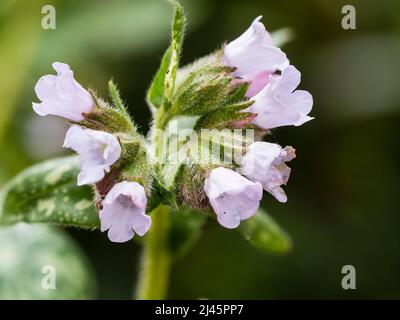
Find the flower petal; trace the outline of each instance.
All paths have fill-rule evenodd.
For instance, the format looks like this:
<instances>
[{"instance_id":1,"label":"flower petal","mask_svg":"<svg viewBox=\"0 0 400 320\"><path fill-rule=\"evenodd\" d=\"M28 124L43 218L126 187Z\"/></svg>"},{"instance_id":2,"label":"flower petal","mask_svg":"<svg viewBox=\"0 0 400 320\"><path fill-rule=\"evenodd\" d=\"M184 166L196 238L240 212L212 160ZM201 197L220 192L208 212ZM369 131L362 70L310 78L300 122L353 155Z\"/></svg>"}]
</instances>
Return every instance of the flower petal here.
<instances>
[{"instance_id":1,"label":"flower petal","mask_svg":"<svg viewBox=\"0 0 400 320\"><path fill-rule=\"evenodd\" d=\"M237 76L244 76L248 74L264 72L274 72L283 69L289 64L286 56L279 48L272 46L272 38L266 30L263 24L258 21L262 18L258 17L253 22L249 28L239 37L226 45L224 49L224 61L226 65L238 68L235 72Z\"/></svg>"},{"instance_id":2,"label":"flower petal","mask_svg":"<svg viewBox=\"0 0 400 320\"><path fill-rule=\"evenodd\" d=\"M109 172L112 165L120 158L121 152L121 147L116 137L111 134L105 132L82 128L74 124L67 132L63 147L70 148L79 154L79 161L81 171L78 176L78 185L91 184L98 182L104 178L105 172Z\"/></svg>"},{"instance_id":3,"label":"flower petal","mask_svg":"<svg viewBox=\"0 0 400 320\"><path fill-rule=\"evenodd\" d=\"M35 86L35 92L40 101L51 100L58 100L59 98L57 94L56 87L56 81L57 77L54 75L45 75L40 78Z\"/></svg>"},{"instance_id":4,"label":"flower petal","mask_svg":"<svg viewBox=\"0 0 400 320\"><path fill-rule=\"evenodd\" d=\"M143 236L149 230L151 226L151 218L147 215L142 214L138 214L136 215L135 215L133 223L133 229L139 236Z\"/></svg>"},{"instance_id":5,"label":"flower petal","mask_svg":"<svg viewBox=\"0 0 400 320\"><path fill-rule=\"evenodd\" d=\"M290 65L283 71L281 76L273 78L271 82L272 90L276 98L280 99L284 99L290 96L291 93L299 86L301 79L301 74L294 66Z\"/></svg>"},{"instance_id":6,"label":"flower petal","mask_svg":"<svg viewBox=\"0 0 400 320\"><path fill-rule=\"evenodd\" d=\"M89 167L85 168L85 170L80 172L78 175L77 180L77 184L78 186L94 184L100 181L104 178L104 169L100 166L97 166L93 167Z\"/></svg>"},{"instance_id":7,"label":"flower petal","mask_svg":"<svg viewBox=\"0 0 400 320\"><path fill-rule=\"evenodd\" d=\"M80 121L84 119L84 117L75 113L73 113L71 109L67 107L60 101L52 101L46 100L40 103L32 103L33 110L39 115L41 116L52 115L60 116L64 118L66 118L72 121Z\"/></svg>"},{"instance_id":8,"label":"flower petal","mask_svg":"<svg viewBox=\"0 0 400 320\"><path fill-rule=\"evenodd\" d=\"M301 117L297 123L296 122L295 126L298 126L304 123L313 119L315 118L307 116L308 113L311 112L313 104L313 99L312 95L308 92L303 90L297 90L291 94L289 103L296 106L296 108L301 115Z\"/></svg>"},{"instance_id":9,"label":"flower petal","mask_svg":"<svg viewBox=\"0 0 400 320\"><path fill-rule=\"evenodd\" d=\"M285 163L295 158L295 150L291 147L287 147L283 148L277 144L265 142L255 142L250 145L247 152L242 159L241 166L241 171L248 179L261 183L264 189L275 197L279 202L286 202L287 198L283 190L280 186L286 184L289 178L291 170Z\"/></svg>"},{"instance_id":10,"label":"flower petal","mask_svg":"<svg viewBox=\"0 0 400 320\"><path fill-rule=\"evenodd\" d=\"M237 228L240 224L241 219L239 214L235 214L223 212L219 214L217 214L217 220L221 226L226 227L224 228L232 229Z\"/></svg>"},{"instance_id":11,"label":"flower petal","mask_svg":"<svg viewBox=\"0 0 400 320\"><path fill-rule=\"evenodd\" d=\"M69 71L71 71L70 66L67 64L59 62L54 62L52 65L53 69L57 72L58 75L60 75Z\"/></svg>"},{"instance_id":12,"label":"flower petal","mask_svg":"<svg viewBox=\"0 0 400 320\"><path fill-rule=\"evenodd\" d=\"M204 190L209 199L210 203L216 214L218 222L223 226L227 228L235 228L239 225L241 220L247 219L254 215L258 208L262 195L262 186L259 182L254 183L235 172L229 169L221 167L212 170L209 176L205 181Z\"/></svg>"},{"instance_id":13,"label":"flower petal","mask_svg":"<svg viewBox=\"0 0 400 320\"><path fill-rule=\"evenodd\" d=\"M243 77L243 81L248 82L249 82L249 86L248 89L246 93L246 97L252 97L259 93L269 82L269 79L270 73L266 71L262 71L264 72L246 75Z\"/></svg>"},{"instance_id":14,"label":"flower petal","mask_svg":"<svg viewBox=\"0 0 400 320\"><path fill-rule=\"evenodd\" d=\"M311 94L306 91L300 90L295 90L300 81L300 74L294 66L290 66L283 71L281 76L270 76L268 84L258 94L253 97L255 101L246 111L252 112L258 114L252 122L263 129L271 129L277 127L291 125L298 126L312 119L308 114L311 111L313 102Z\"/></svg>"},{"instance_id":15,"label":"flower petal","mask_svg":"<svg viewBox=\"0 0 400 320\"><path fill-rule=\"evenodd\" d=\"M141 185L136 182L130 182L124 181L114 185L102 203L103 207L99 214L101 223L101 231L109 230L108 235L109 239L114 242L125 242L130 240L134 236L135 232L142 237L149 229L151 225L151 218L147 215L145 213L147 201L144 189Z\"/></svg>"},{"instance_id":16,"label":"flower petal","mask_svg":"<svg viewBox=\"0 0 400 320\"><path fill-rule=\"evenodd\" d=\"M83 88L73 77L73 73L67 64L57 62L53 63L53 68L57 71L57 75L47 75L40 78L35 87L35 91L38 97L43 102L40 106L37 104L33 104L34 111L42 116L51 114L63 117L69 120L78 122L84 119L83 113L87 113L91 111L94 105L93 99L90 93Z\"/></svg>"}]
</instances>

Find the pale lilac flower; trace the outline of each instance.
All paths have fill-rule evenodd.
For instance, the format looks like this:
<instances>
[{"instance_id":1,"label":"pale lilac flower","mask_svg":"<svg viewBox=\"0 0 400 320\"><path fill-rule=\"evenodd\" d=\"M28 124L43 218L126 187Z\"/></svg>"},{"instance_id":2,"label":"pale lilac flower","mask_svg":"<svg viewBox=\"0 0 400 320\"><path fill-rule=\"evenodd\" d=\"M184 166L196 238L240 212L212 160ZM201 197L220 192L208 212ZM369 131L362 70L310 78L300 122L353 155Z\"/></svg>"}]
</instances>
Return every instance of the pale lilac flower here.
<instances>
[{"instance_id":1,"label":"pale lilac flower","mask_svg":"<svg viewBox=\"0 0 400 320\"><path fill-rule=\"evenodd\" d=\"M262 198L263 191L261 183L253 182L249 180L232 170L221 167L212 170L209 176L205 181L204 190L209 199L209 201L217 216L217 219L220 224L225 227L231 229L238 227L241 221L249 218L256 213Z\"/></svg>"},{"instance_id":2,"label":"pale lilac flower","mask_svg":"<svg viewBox=\"0 0 400 320\"><path fill-rule=\"evenodd\" d=\"M252 122L263 129L271 129L277 127L290 125L299 126L308 121L314 119L308 116L313 104L313 98L309 92L302 90L295 90L300 83L301 73L293 66L289 66L278 76L269 76L269 82L262 91L252 98L255 102L246 111L258 114Z\"/></svg>"},{"instance_id":3,"label":"pale lilac flower","mask_svg":"<svg viewBox=\"0 0 400 320\"><path fill-rule=\"evenodd\" d=\"M151 225L151 217L145 214L147 202L147 200L144 188L139 183L123 181L114 185L113 187L106 196L102 203L103 207L99 214L102 232L108 230L108 238L113 242L117 242L119 243L129 241L136 233L142 237L149 229Z\"/></svg>"},{"instance_id":4,"label":"pale lilac flower","mask_svg":"<svg viewBox=\"0 0 400 320\"><path fill-rule=\"evenodd\" d=\"M69 120L78 122L83 120L84 118L82 114L90 112L94 105L94 102L90 93L83 88L73 77L73 72L67 64L56 62L52 64L58 75L45 75L39 79L35 87L35 91L41 103L32 103L34 111L41 116L52 115L60 116Z\"/></svg>"},{"instance_id":5,"label":"pale lilac flower","mask_svg":"<svg viewBox=\"0 0 400 320\"><path fill-rule=\"evenodd\" d=\"M235 75L250 83L249 89L246 95L250 97L255 94L264 87L268 80L268 75L272 74L278 70L282 70L290 64L285 54L278 48L273 45L271 36L266 30L264 25L259 21L262 17L260 16L254 20L250 27L240 36L225 46L224 51L223 64L236 68Z\"/></svg>"},{"instance_id":6,"label":"pale lilac flower","mask_svg":"<svg viewBox=\"0 0 400 320\"><path fill-rule=\"evenodd\" d=\"M121 152L121 147L117 138L113 135L105 132L82 128L81 126L73 125L67 132L63 147L72 149L79 154L80 172L78 176L78 185L91 184L95 183L103 179L105 175L105 172L109 172L112 165L120 158Z\"/></svg>"},{"instance_id":7,"label":"pale lilac flower","mask_svg":"<svg viewBox=\"0 0 400 320\"><path fill-rule=\"evenodd\" d=\"M291 170L285 163L295 158L295 150L290 146L283 148L277 144L265 142L253 142L250 146L247 152L244 156L241 163L241 173L252 181L260 182L265 190L274 196L279 202L286 202L288 197L280 186L286 184L289 178Z\"/></svg>"}]
</instances>

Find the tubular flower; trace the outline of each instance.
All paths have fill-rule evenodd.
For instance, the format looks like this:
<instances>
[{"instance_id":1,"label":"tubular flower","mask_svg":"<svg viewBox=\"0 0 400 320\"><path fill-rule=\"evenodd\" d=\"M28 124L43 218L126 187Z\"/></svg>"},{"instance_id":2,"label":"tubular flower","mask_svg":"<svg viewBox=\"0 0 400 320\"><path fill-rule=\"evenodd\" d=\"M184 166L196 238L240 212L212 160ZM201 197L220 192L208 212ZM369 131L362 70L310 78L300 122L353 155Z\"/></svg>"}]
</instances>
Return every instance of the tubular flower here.
<instances>
[{"instance_id":1,"label":"tubular flower","mask_svg":"<svg viewBox=\"0 0 400 320\"><path fill-rule=\"evenodd\" d=\"M241 221L249 218L255 214L259 206L263 191L260 183L251 181L232 170L221 167L212 170L209 176L205 179L204 190L209 199L210 203L216 214L218 222L225 227L231 229L238 227Z\"/></svg>"},{"instance_id":2,"label":"tubular flower","mask_svg":"<svg viewBox=\"0 0 400 320\"><path fill-rule=\"evenodd\" d=\"M269 83L256 95L251 99L255 100L254 104L249 107L247 111L257 114L252 123L264 129L270 129L282 126L292 125L299 126L314 118L307 115L312 110L313 98L309 92L302 90L295 90L300 83L301 73L293 66L288 66L280 76L269 76Z\"/></svg>"},{"instance_id":3,"label":"tubular flower","mask_svg":"<svg viewBox=\"0 0 400 320\"><path fill-rule=\"evenodd\" d=\"M105 132L82 128L74 124L67 132L63 147L72 149L79 154L80 172L78 176L78 185L91 184L98 182L104 178L105 172L109 172L112 165L120 158L121 152L121 147L116 137L111 134Z\"/></svg>"},{"instance_id":4,"label":"tubular flower","mask_svg":"<svg viewBox=\"0 0 400 320\"><path fill-rule=\"evenodd\" d=\"M284 52L273 45L271 36L266 30L264 25L259 20L263 17L259 16L253 22L249 28L239 37L226 45L224 51L223 64L236 68L235 75L250 83L250 87L246 95L250 97L259 92L266 84L268 80L268 75L272 74L278 70L282 70L290 64Z\"/></svg>"},{"instance_id":5,"label":"tubular flower","mask_svg":"<svg viewBox=\"0 0 400 320\"><path fill-rule=\"evenodd\" d=\"M260 182L265 190L274 196L279 202L286 202L288 197L280 186L286 184L289 178L291 170L285 163L295 158L295 150L291 146L283 148L277 144L265 142L253 142L250 146L241 163L241 173L251 180Z\"/></svg>"},{"instance_id":6,"label":"tubular flower","mask_svg":"<svg viewBox=\"0 0 400 320\"><path fill-rule=\"evenodd\" d=\"M52 115L60 116L69 120L78 122L84 119L83 113L87 113L91 111L94 105L93 99L90 93L81 86L73 77L73 72L67 64L56 62L52 64L58 75L45 75L39 79L35 87L35 91L41 103L32 103L34 111L41 116Z\"/></svg>"},{"instance_id":7,"label":"tubular flower","mask_svg":"<svg viewBox=\"0 0 400 320\"><path fill-rule=\"evenodd\" d=\"M136 182L130 182L124 181L114 185L110 191L106 196L102 203L103 207L99 214L101 223L101 232L108 230L108 236L111 241L119 243L129 241L136 233L142 237L149 229L151 225L151 217L145 214L147 199L143 186Z\"/></svg>"}]
</instances>

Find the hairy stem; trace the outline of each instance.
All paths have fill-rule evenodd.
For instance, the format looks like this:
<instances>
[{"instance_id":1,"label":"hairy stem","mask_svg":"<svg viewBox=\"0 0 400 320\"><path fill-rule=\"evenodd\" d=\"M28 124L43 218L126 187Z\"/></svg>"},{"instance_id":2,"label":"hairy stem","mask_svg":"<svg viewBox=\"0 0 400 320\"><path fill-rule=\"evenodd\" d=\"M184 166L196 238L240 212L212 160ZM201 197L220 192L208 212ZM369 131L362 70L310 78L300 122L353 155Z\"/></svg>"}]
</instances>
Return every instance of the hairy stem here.
<instances>
[{"instance_id":1,"label":"hairy stem","mask_svg":"<svg viewBox=\"0 0 400 320\"><path fill-rule=\"evenodd\" d=\"M169 211L167 207L163 205L159 205L152 213L152 226L146 239L142 260L142 266L136 296L137 299L144 300L152 299L157 300L165 299L167 294L171 262L171 258L168 243L169 243L168 239L170 226L170 220Z\"/></svg>"}]
</instances>

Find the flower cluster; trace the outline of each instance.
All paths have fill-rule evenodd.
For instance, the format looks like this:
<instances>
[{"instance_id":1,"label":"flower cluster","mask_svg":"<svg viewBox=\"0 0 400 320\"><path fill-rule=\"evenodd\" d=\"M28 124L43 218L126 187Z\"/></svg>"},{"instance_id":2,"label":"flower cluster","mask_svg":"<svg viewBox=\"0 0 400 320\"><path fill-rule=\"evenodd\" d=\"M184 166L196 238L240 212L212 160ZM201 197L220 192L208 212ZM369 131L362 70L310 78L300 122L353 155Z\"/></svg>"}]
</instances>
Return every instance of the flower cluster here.
<instances>
[{"instance_id":1,"label":"flower cluster","mask_svg":"<svg viewBox=\"0 0 400 320\"><path fill-rule=\"evenodd\" d=\"M72 122L66 135L63 147L74 150L79 156L80 171L77 178L77 185L92 185L95 193L95 205L98 209L102 232L108 230L108 238L114 242L126 242L136 234L143 236L151 227L151 217L145 213L161 203L175 207L186 206L207 212L213 209L220 224L227 228L237 228L240 222L253 216L258 209L264 190L281 202L287 202L287 197L281 186L287 183L291 169L285 164L295 158L295 150L291 147L283 148L277 144L262 141L270 129L291 125L298 126L312 119L309 115L314 100L308 91L296 90L300 82L300 73L289 61L285 53L275 46L271 37L258 17L242 35L213 54L198 61L187 67L179 68L180 49L184 25L182 16L175 15L172 42L163 59L162 64L149 90L147 99L154 116L152 133L148 140L138 133L115 88L110 90L113 104L109 105L75 81L73 73L67 64L57 62L52 64L58 75L47 75L40 78L35 88L40 103L33 103L33 110L41 116L50 115L60 116ZM189 128L196 133L211 129L218 131L200 139L204 143L193 147L188 134L179 140L167 134L166 138L169 146L175 144L183 159L173 164L165 160L165 148L160 147L162 140L159 130L164 130L179 122L177 131ZM232 132L237 129L253 131L255 139L251 140L243 133L231 135L229 142L220 142L227 137L226 130ZM224 157L228 150L239 151L240 157L227 164ZM204 154L211 160L207 163L195 163L199 153ZM222 147L217 153L213 153L211 145Z\"/></svg>"},{"instance_id":2,"label":"flower cluster","mask_svg":"<svg viewBox=\"0 0 400 320\"><path fill-rule=\"evenodd\" d=\"M121 157L122 148L119 136L107 132L88 128L88 124L84 121L97 106L95 97L81 86L73 77L73 72L67 64L55 62L52 67L57 71L57 75L46 75L40 78L35 88L36 93L41 102L40 104L33 103L33 110L41 116L50 115L57 115L65 118L75 123L67 131L63 147L73 149L79 156L80 171L77 181L77 185L91 185L100 182ZM121 181L112 186L101 203L101 209L99 213L102 231L108 230L108 238L114 242L126 242L134 236L134 231L140 235L146 234L151 224L151 218L145 214L146 210L147 198L143 186L136 182Z\"/></svg>"},{"instance_id":3,"label":"flower cluster","mask_svg":"<svg viewBox=\"0 0 400 320\"><path fill-rule=\"evenodd\" d=\"M256 115L252 120L253 125L266 130L289 125L298 126L312 119L308 114L311 110L313 102L312 96L308 91L296 90L300 82L300 72L290 64L285 54L278 48L273 45L272 38L260 21L259 16L242 35L224 47L222 62L226 65L234 67L234 73L240 81L249 83L246 96L255 102L245 110ZM270 193L280 202L286 202L287 198L281 186L287 183L290 173L290 169L285 163L295 158L295 150L291 147L283 148L276 144L258 141L251 144L238 167L240 173L221 167L213 169L204 184L204 189L221 225L227 228L236 228L242 220L249 218L257 211L262 195L262 189Z\"/></svg>"}]
</instances>

